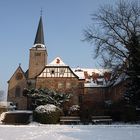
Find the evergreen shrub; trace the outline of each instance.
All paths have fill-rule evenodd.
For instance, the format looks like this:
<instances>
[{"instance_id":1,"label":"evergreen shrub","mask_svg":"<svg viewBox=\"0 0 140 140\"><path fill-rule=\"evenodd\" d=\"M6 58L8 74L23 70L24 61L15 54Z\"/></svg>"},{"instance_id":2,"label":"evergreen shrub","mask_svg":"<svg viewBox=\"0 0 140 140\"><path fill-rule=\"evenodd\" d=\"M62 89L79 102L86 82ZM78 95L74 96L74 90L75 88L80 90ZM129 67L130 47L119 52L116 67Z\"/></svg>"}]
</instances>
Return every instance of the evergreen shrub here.
<instances>
[{"instance_id":1,"label":"evergreen shrub","mask_svg":"<svg viewBox=\"0 0 140 140\"><path fill-rule=\"evenodd\" d=\"M42 124L55 124L59 123L61 110L57 107L53 105L48 104L43 106L42 105L36 108L34 112L33 113L33 117L34 121L38 122Z\"/></svg>"}]
</instances>

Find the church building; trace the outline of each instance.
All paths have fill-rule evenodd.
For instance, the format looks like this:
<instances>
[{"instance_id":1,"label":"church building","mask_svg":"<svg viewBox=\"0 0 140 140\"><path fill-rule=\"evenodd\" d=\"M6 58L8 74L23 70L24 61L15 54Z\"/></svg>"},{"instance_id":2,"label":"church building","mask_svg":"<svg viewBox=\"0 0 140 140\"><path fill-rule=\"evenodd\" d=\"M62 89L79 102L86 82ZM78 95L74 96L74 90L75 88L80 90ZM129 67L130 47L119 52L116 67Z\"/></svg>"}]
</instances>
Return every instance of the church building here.
<instances>
[{"instance_id":1,"label":"church building","mask_svg":"<svg viewBox=\"0 0 140 140\"><path fill-rule=\"evenodd\" d=\"M41 15L39 22L36 34L34 43L31 49L30 48L29 61L29 66L26 72L23 71L20 65L18 67L11 77L8 82L8 101L13 102L18 107L16 108L21 110L28 109L29 106L27 98L23 96L23 92L24 88L30 88L28 89L35 88L46 88L55 90L61 92L66 93L70 93L73 95L70 101L71 106L72 105L78 105L82 104L86 106L93 106L98 103L101 103L105 101L110 99L110 95L111 91L109 91L108 86L108 81L110 80L111 72L110 70L100 69L76 68L72 68L66 64L65 64L61 58L61 57L56 56L56 57L52 62L48 63L48 54L47 49L45 45L43 29L42 17ZM117 98L120 98L121 94L120 96Z\"/></svg>"}]
</instances>

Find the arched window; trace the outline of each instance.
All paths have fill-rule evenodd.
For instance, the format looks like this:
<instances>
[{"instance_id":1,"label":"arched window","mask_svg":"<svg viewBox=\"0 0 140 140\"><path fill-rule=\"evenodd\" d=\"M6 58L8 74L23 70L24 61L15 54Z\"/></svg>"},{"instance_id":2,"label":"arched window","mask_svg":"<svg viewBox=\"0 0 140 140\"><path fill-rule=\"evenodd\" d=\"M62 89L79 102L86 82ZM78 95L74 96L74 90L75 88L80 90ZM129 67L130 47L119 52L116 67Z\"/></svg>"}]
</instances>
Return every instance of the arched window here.
<instances>
[{"instance_id":1,"label":"arched window","mask_svg":"<svg viewBox=\"0 0 140 140\"><path fill-rule=\"evenodd\" d=\"M21 89L20 86L17 86L15 90L15 97L20 97L21 93Z\"/></svg>"}]
</instances>

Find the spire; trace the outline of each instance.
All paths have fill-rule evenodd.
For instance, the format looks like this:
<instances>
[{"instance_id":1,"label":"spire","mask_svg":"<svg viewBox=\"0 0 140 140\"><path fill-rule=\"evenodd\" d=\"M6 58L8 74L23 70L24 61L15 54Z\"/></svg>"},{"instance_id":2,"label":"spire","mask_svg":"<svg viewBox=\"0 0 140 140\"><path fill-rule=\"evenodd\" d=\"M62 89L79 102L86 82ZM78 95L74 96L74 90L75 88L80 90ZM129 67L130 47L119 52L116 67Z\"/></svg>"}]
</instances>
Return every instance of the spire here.
<instances>
[{"instance_id":1,"label":"spire","mask_svg":"<svg viewBox=\"0 0 140 140\"><path fill-rule=\"evenodd\" d=\"M43 29L42 16L40 16L40 18L37 31L34 43L34 45L37 44L41 44L45 45L44 42L44 36Z\"/></svg>"}]
</instances>

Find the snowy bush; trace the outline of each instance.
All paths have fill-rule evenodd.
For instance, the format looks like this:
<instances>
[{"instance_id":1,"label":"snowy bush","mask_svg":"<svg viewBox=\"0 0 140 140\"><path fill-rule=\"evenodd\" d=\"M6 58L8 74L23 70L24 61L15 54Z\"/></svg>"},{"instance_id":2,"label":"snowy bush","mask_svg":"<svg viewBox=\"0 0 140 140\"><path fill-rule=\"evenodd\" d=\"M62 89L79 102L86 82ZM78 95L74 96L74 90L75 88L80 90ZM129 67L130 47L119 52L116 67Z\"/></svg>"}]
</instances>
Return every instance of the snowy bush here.
<instances>
[{"instance_id":1,"label":"snowy bush","mask_svg":"<svg viewBox=\"0 0 140 140\"><path fill-rule=\"evenodd\" d=\"M39 106L34 110L38 113L45 113L50 114L51 112L55 112L58 108L59 110L59 108L52 104L48 104L46 105L41 105Z\"/></svg>"},{"instance_id":2,"label":"snowy bush","mask_svg":"<svg viewBox=\"0 0 140 140\"><path fill-rule=\"evenodd\" d=\"M69 110L72 111L79 111L80 110L80 106L78 105L75 105L71 106Z\"/></svg>"},{"instance_id":3,"label":"snowy bush","mask_svg":"<svg viewBox=\"0 0 140 140\"><path fill-rule=\"evenodd\" d=\"M37 107L34 112L33 115L34 121L35 121L45 124L54 124L58 123L60 118L60 114L61 110L57 107L56 106L51 104L46 104L48 105L42 105Z\"/></svg>"},{"instance_id":4,"label":"snowy bush","mask_svg":"<svg viewBox=\"0 0 140 140\"><path fill-rule=\"evenodd\" d=\"M78 105L72 105L69 109L68 114L71 115L78 115L80 108L80 106Z\"/></svg>"}]
</instances>

